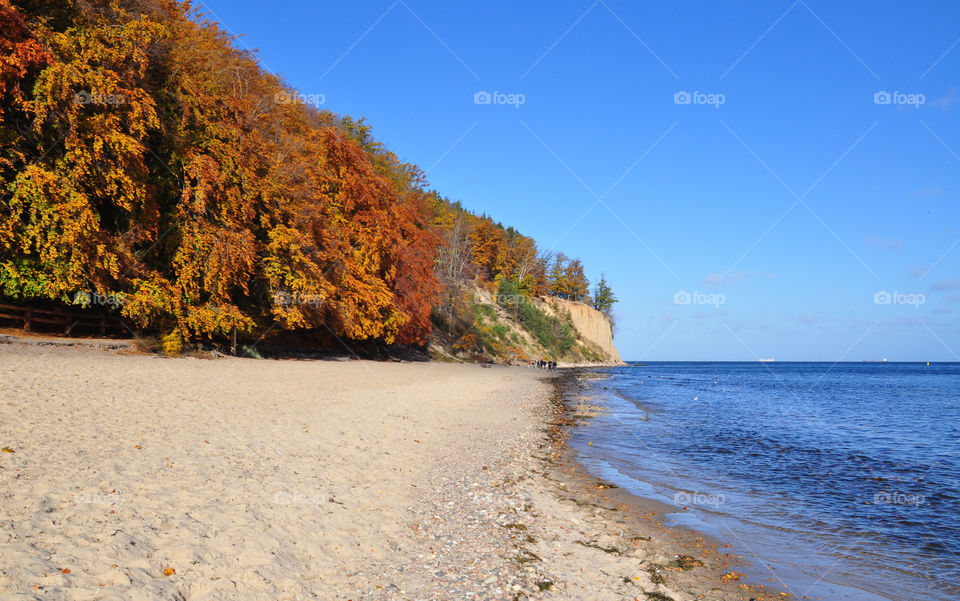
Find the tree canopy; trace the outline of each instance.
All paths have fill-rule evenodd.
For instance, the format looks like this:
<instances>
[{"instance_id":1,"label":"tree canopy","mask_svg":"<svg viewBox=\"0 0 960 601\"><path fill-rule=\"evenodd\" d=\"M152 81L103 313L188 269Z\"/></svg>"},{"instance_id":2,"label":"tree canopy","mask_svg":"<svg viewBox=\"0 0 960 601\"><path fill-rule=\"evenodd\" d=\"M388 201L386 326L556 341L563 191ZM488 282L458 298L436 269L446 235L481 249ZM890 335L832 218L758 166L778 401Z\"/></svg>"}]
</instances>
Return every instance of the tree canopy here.
<instances>
[{"instance_id":1,"label":"tree canopy","mask_svg":"<svg viewBox=\"0 0 960 601\"><path fill-rule=\"evenodd\" d=\"M423 345L431 331L431 310L446 283L472 280L496 285L508 278L528 295L553 294L574 300L589 300L589 286L580 261L540 251L534 240L428 190L422 170L401 160L373 138L369 123L308 106L279 78L261 69L255 57L236 47L232 38L188 3L174 0L99 0L47 2L0 0L0 295L20 300L49 299L70 303L81 290L123 298L122 314L141 326L161 329L171 350L187 339L283 330L324 328L339 337Z\"/></svg>"}]
</instances>

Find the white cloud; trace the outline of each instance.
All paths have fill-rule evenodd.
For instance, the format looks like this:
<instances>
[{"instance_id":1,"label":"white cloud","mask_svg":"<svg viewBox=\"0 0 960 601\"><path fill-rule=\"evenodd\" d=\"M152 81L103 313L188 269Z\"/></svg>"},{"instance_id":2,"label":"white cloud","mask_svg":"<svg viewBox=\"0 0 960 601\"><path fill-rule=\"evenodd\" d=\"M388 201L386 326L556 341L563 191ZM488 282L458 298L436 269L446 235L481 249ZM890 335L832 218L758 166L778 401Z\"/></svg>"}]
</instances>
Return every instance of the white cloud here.
<instances>
[{"instance_id":1,"label":"white cloud","mask_svg":"<svg viewBox=\"0 0 960 601\"><path fill-rule=\"evenodd\" d=\"M943 110L947 110L960 101L960 93L956 87L952 87L946 95L930 100L929 104Z\"/></svg>"},{"instance_id":2,"label":"white cloud","mask_svg":"<svg viewBox=\"0 0 960 601\"><path fill-rule=\"evenodd\" d=\"M775 277L772 273L745 272L734 272L724 275L712 273L703 278L702 285L707 288L714 289L727 288L738 282L744 282L753 278L760 277L764 279L771 279Z\"/></svg>"},{"instance_id":3,"label":"white cloud","mask_svg":"<svg viewBox=\"0 0 960 601\"><path fill-rule=\"evenodd\" d=\"M945 191L939 187L923 187L925 188L920 188L913 192L906 195L908 198L915 199L922 199L940 197Z\"/></svg>"},{"instance_id":4,"label":"white cloud","mask_svg":"<svg viewBox=\"0 0 960 601\"><path fill-rule=\"evenodd\" d=\"M865 240L866 246L870 246L879 250L901 250L904 244L902 240L894 238L885 240L876 235L866 235Z\"/></svg>"},{"instance_id":5,"label":"white cloud","mask_svg":"<svg viewBox=\"0 0 960 601\"><path fill-rule=\"evenodd\" d=\"M933 290L940 291L949 290L960 289L960 279L941 278L939 281L934 284L931 288Z\"/></svg>"}]
</instances>

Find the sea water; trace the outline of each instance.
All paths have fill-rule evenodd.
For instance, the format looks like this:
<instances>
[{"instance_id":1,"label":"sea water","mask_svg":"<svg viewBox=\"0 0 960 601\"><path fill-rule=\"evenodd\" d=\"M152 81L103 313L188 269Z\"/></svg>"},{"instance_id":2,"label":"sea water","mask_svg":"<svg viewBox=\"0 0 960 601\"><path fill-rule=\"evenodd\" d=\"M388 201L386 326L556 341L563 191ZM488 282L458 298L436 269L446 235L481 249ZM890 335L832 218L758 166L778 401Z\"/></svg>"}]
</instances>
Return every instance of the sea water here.
<instances>
[{"instance_id":1,"label":"sea water","mask_svg":"<svg viewBox=\"0 0 960 601\"><path fill-rule=\"evenodd\" d=\"M960 363L711 363L671 362L582 372L587 395L606 410L573 432L570 442L587 468L639 495L662 500L677 507L670 520L718 537L748 562L747 572L754 580L803 598L852 601L915 600L957 601L960 597Z\"/></svg>"}]
</instances>

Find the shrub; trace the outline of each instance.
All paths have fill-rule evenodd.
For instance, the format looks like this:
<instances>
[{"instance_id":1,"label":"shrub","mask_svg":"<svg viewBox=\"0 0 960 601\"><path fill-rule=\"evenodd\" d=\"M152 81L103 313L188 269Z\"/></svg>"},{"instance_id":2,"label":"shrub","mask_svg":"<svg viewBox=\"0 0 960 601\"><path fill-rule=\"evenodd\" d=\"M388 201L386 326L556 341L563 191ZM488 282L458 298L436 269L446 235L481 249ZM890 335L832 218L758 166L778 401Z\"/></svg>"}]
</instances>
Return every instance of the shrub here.
<instances>
[{"instance_id":1,"label":"shrub","mask_svg":"<svg viewBox=\"0 0 960 601\"><path fill-rule=\"evenodd\" d=\"M177 356L181 354L182 350L182 338L176 330L162 337L161 343L164 354L171 356Z\"/></svg>"},{"instance_id":2,"label":"shrub","mask_svg":"<svg viewBox=\"0 0 960 601\"><path fill-rule=\"evenodd\" d=\"M502 280L499 287L497 298L498 303L507 310L513 313L523 328L529 332L554 358L564 355L572 349L576 343L577 337L573 327L568 321L548 314L531 303L528 299L520 290L516 283L510 280Z\"/></svg>"}]
</instances>

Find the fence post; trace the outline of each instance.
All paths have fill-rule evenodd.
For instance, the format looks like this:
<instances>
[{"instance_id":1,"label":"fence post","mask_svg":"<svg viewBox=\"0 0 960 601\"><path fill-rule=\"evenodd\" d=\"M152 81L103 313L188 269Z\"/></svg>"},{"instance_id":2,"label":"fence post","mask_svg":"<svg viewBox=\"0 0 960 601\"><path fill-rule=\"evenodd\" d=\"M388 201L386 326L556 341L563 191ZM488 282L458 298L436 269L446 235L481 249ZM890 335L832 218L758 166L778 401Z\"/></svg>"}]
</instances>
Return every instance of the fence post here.
<instances>
[{"instance_id":1,"label":"fence post","mask_svg":"<svg viewBox=\"0 0 960 601\"><path fill-rule=\"evenodd\" d=\"M24 318L24 331L28 332L31 330L32 308L26 308Z\"/></svg>"}]
</instances>

